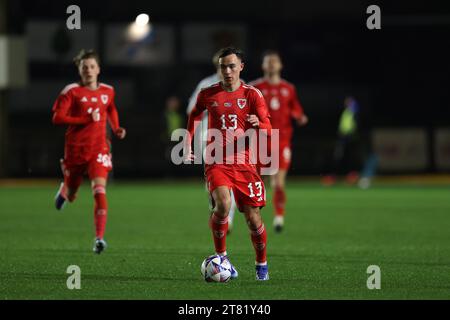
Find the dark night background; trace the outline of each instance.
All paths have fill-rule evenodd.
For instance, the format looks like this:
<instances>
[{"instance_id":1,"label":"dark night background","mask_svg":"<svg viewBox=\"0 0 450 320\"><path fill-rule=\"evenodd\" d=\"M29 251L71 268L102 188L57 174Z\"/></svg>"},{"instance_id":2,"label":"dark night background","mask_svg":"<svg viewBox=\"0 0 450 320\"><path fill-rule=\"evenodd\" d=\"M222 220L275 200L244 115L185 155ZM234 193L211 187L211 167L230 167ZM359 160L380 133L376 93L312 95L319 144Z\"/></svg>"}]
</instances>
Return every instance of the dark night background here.
<instances>
[{"instance_id":1,"label":"dark night background","mask_svg":"<svg viewBox=\"0 0 450 320\"><path fill-rule=\"evenodd\" d=\"M295 131L292 175L317 175L326 172L336 133L337 122L344 97L350 94L357 98L361 107L361 135L370 146L370 134L373 128L399 128L420 127L427 133L429 162L418 172L440 172L433 160L433 130L437 127L448 127L450 118L449 61L450 11L446 1L297 1L289 0L267 1L125 1L22 1L7 1L7 30L8 34L25 35L27 21L38 20L56 21L64 25L67 18L66 7L71 4L80 5L83 21L95 22L98 26L98 49L102 59L106 54L106 29L108 24L118 22L129 23L141 12L149 13L152 24L166 24L174 27L174 55L170 64L145 66L123 66L102 64L101 82L112 83L120 96L122 80L132 84L131 94L123 94L126 107L118 106L122 125L128 129L128 138L122 142L115 141L113 151L116 177L161 177L167 174L184 175L198 174L203 168L173 168L164 157L164 142L160 138L162 114L166 97L175 93L181 100L183 115L190 95L199 80L215 71L208 59L203 62L188 62L183 59L183 28L188 23L218 23L244 25L247 31L245 49L247 56L246 67L242 75L245 80L252 80L261 76L260 65L262 52L270 48L280 50L284 60L283 77L296 85L300 100L310 120L310 125ZM8 133L8 155L4 175L14 177L43 177L59 175L58 160L63 154L64 128L51 126L51 108L58 91L40 101L48 100L48 104L36 105L29 89L36 83L58 80L63 86L78 79L77 71L69 61L30 61L28 66L29 76L28 88L10 90L7 95ZM366 25L366 9L372 3L381 7L381 30L367 30ZM29 95L30 109L15 108L17 96ZM209 57L212 52L204 52Z\"/></svg>"}]
</instances>

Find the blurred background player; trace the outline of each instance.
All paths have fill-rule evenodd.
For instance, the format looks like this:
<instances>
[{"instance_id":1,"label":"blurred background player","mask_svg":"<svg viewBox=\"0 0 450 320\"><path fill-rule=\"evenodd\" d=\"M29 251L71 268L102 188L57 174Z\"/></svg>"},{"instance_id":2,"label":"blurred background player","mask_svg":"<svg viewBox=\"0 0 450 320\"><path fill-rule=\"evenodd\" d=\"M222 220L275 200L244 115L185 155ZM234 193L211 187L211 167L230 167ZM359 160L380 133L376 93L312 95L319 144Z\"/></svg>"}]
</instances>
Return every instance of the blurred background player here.
<instances>
[{"instance_id":1,"label":"blurred background player","mask_svg":"<svg viewBox=\"0 0 450 320\"><path fill-rule=\"evenodd\" d=\"M276 232L281 232L284 225L285 206L287 201L285 189L286 176L290 166L291 160L291 141L293 133L293 129L292 120L295 120L298 126L302 126L308 124L308 118L305 114L297 96L297 93L294 85L281 78L281 73L283 66L280 54L276 51L269 50L263 54L262 69L265 76L250 83L261 91L266 101L269 110L272 129L279 129L279 171L270 177L273 194L273 203L275 211L275 216L273 221L273 225Z\"/></svg>"},{"instance_id":2,"label":"blurred background player","mask_svg":"<svg viewBox=\"0 0 450 320\"><path fill-rule=\"evenodd\" d=\"M377 153L373 152L371 153L370 153L365 161L362 171L361 170L361 175L358 182L358 186L362 189L367 189L371 186L373 177L376 173L376 171L378 163L378 158Z\"/></svg>"},{"instance_id":3,"label":"blurred background player","mask_svg":"<svg viewBox=\"0 0 450 320\"><path fill-rule=\"evenodd\" d=\"M219 56L220 52L216 52L212 58L212 62L216 70L215 73L201 80L196 87L189 100L187 111L188 116L193 109L197 100L198 95L200 91L204 88L208 87L221 81L222 79L221 71L219 65ZM200 124L202 144L202 150L205 150L207 138L208 120L208 113L209 112L205 111L201 120L201 124ZM233 191L231 189L231 204L229 213L228 217L229 217L228 235L231 231L236 207ZM213 209L210 198L210 210L212 211Z\"/></svg>"},{"instance_id":4,"label":"blurred background player","mask_svg":"<svg viewBox=\"0 0 450 320\"><path fill-rule=\"evenodd\" d=\"M228 227L228 218L231 202L230 190L232 188L239 211L244 213L251 234L251 238L256 254L256 280L268 280L269 276L266 255L266 245L267 239L266 232L259 208L265 207L265 191L264 184L254 165L250 163L249 154L249 147L247 143L244 151L237 152L234 148L232 164L222 163L205 164L205 175L208 188L213 200L214 207L210 220L216 254L223 256L227 259L226 244L226 238ZM200 119L204 111L207 110L209 119L208 129L215 129L221 131L223 142L223 154L226 155L226 147L230 133L234 134L236 130L259 129L271 129L267 108L263 96L256 88L244 84L240 79L240 72L244 69L243 54L240 50L233 48L223 48L219 54L219 64L222 77L221 82L204 89L199 93L197 101L189 116L188 129L191 137L193 138L195 121ZM185 156L189 159L191 155L191 139L186 139ZM236 270L232 265L232 278L236 278L238 274ZM236 161L242 155L246 162L241 164ZM233 137L231 144L236 142Z\"/></svg>"},{"instance_id":5,"label":"blurred background player","mask_svg":"<svg viewBox=\"0 0 450 320\"><path fill-rule=\"evenodd\" d=\"M344 100L343 109L339 119L336 142L333 153L331 173L324 177L322 180L323 185L328 186L332 185L336 182L338 174L344 174L347 184L354 184L359 180L360 160L360 138L358 133L359 114L360 112L359 105L354 97L350 96L346 96ZM374 158L373 166L370 161L368 171L376 166L376 158ZM374 174L368 173L370 177Z\"/></svg>"},{"instance_id":6,"label":"blurred background player","mask_svg":"<svg viewBox=\"0 0 450 320\"><path fill-rule=\"evenodd\" d=\"M164 125L164 130L163 137L164 141L170 141L171 137L173 131L182 127L183 127L185 119L183 117L179 112L181 104L181 100L175 95L170 95L166 100L164 114L163 113L164 119L163 121Z\"/></svg>"},{"instance_id":7,"label":"blurred background player","mask_svg":"<svg viewBox=\"0 0 450 320\"><path fill-rule=\"evenodd\" d=\"M58 210L62 209L67 201L71 202L75 200L76 194L83 179L83 175L87 173L90 180L95 203L94 210L94 219L96 235L93 252L100 254L106 247L104 236L107 217L107 210L106 187L108 173L112 168L110 149L107 139L107 118L115 136L122 140L125 136L127 131L119 126L119 119L114 100L115 92L111 86L98 82L98 77L100 73L99 59L96 52L82 50L74 60L80 76L80 82L67 85L59 95L53 107L53 123L57 125L68 125L65 137L65 147L64 158L61 162L64 180L59 189L55 198L55 205Z\"/></svg>"},{"instance_id":8,"label":"blurred background player","mask_svg":"<svg viewBox=\"0 0 450 320\"><path fill-rule=\"evenodd\" d=\"M186 120L180 112L182 104L181 99L175 94L171 94L166 98L164 111L161 118L161 142L164 147L165 159L166 166L164 174L165 177L175 177L179 175L180 168L172 163L171 158L171 150L177 144L170 139L172 134L176 129L183 128Z\"/></svg>"}]
</instances>

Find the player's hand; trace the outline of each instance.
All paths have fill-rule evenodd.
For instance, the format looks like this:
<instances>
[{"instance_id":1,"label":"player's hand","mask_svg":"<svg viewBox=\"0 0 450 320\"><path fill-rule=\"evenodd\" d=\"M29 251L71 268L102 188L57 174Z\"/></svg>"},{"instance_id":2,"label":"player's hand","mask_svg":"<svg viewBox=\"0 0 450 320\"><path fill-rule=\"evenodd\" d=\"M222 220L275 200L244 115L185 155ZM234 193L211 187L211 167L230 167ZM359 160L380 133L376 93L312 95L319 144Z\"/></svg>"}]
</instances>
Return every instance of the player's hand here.
<instances>
[{"instance_id":1,"label":"player's hand","mask_svg":"<svg viewBox=\"0 0 450 320\"><path fill-rule=\"evenodd\" d=\"M196 158L192 151L190 150L186 150L188 151L184 152L183 161L183 163L190 163L196 159Z\"/></svg>"},{"instance_id":2,"label":"player's hand","mask_svg":"<svg viewBox=\"0 0 450 320\"><path fill-rule=\"evenodd\" d=\"M259 127L259 118L254 114L250 114L248 115L247 116L247 121L251 123L250 124L254 127Z\"/></svg>"},{"instance_id":3,"label":"player's hand","mask_svg":"<svg viewBox=\"0 0 450 320\"><path fill-rule=\"evenodd\" d=\"M114 133L115 133L116 137L118 137L120 139L124 139L126 135L126 130L124 128L120 127L116 129Z\"/></svg>"},{"instance_id":4,"label":"player's hand","mask_svg":"<svg viewBox=\"0 0 450 320\"><path fill-rule=\"evenodd\" d=\"M302 117L301 117L297 120L297 124L300 126L303 126L307 124L309 120L307 116L306 115L302 115Z\"/></svg>"}]
</instances>

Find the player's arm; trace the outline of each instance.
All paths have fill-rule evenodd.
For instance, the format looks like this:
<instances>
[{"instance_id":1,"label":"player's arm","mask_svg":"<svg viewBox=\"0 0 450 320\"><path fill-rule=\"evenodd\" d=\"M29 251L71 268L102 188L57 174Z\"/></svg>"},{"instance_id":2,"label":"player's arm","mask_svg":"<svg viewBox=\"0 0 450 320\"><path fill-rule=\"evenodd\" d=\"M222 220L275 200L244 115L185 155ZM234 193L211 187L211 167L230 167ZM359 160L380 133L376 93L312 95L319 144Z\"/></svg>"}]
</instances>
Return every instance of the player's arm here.
<instances>
[{"instance_id":1,"label":"player's arm","mask_svg":"<svg viewBox=\"0 0 450 320\"><path fill-rule=\"evenodd\" d=\"M191 147L192 139L197 128L201 120L202 115L206 108L203 97L203 92L199 92L196 102L193 108L188 117L187 128L188 133L184 140L184 153L185 157L191 157Z\"/></svg>"},{"instance_id":2,"label":"player's arm","mask_svg":"<svg viewBox=\"0 0 450 320\"><path fill-rule=\"evenodd\" d=\"M87 124L96 120L93 114L88 114L81 116L73 116L69 115L73 102L73 96L70 90L65 93L61 93L55 102L52 110L53 112L52 122L56 125L83 125Z\"/></svg>"},{"instance_id":3,"label":"player's arm","mask_svg":"<svg viewBox=\"0 0 450 320\"><path fill-rule=\"evenodd\" d=\"M201 89L207 86L204 82L203 80L201 81L200 81L194 91L190 97L187 109L186 111L188 115L191 113L195 106L198 98L198 94L200 93Z\"/></svg>"},{"instance_id":4,"label":"player's arm","mask_svg":"<svg viewBox=\"0 0 450 320\"><path fill-rule=\"evenodd\" d=\"M115 103L114 94L108 107L107 110L108 121L110 125L113 132L114 132L115 136L121 139L125 138L126 134L126 130L119 125L119 118L117 110Z\"/></svg>"},{"instance_id":5,"label":"player's arm","mask_svg":"<svg viewBox=\"0 0 450 320\"><path fill-rule=\"evenodd\" d=\"M271 133L272 126L269 117L269 113L266 105L265 100L262 95L259 91L255 91L252 97L254 114L249 114L247 120L253 127L261 129L266 129L270 137Z\"/></svg>"},{"instance_id":6,"label":"player's arm","mask_svg":"<svg viewBox=\"0 0 450 320\"><path fill-rule=\"evenodd\" d=\"M305 115L304 110L298 98L298 96L295 88L293 87L292 86L291 93L291 99L290 103L291 113L292 118L294 118L299 126L307 125L308 121L308 117Z\"/></svg>"}]
</instances>

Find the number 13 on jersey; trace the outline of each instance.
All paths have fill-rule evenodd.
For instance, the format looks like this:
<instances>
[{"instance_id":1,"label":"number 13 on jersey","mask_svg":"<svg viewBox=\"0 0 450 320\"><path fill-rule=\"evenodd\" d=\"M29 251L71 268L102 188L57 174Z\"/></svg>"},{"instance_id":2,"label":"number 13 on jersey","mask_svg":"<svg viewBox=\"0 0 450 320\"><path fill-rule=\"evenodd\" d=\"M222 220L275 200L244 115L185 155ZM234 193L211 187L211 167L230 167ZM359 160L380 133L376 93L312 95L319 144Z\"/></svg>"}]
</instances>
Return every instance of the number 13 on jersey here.
<instances>
[{"instance_id":1,"label":"number 13 on jersey","mask_svg":"<svg viewBox=\"0 0 450 320\"><path fill-rule=\"evenodd\" d=\"M225 130L229 129L233 130L237 129L237 115L235 114L228 114L228 120L231 122L232 126L228 127L227 127L226 123L226 119L227 119L226 115L222 115L220 118L222 122L222 126L221 129Z\"/></svg>"}]
</instances>

